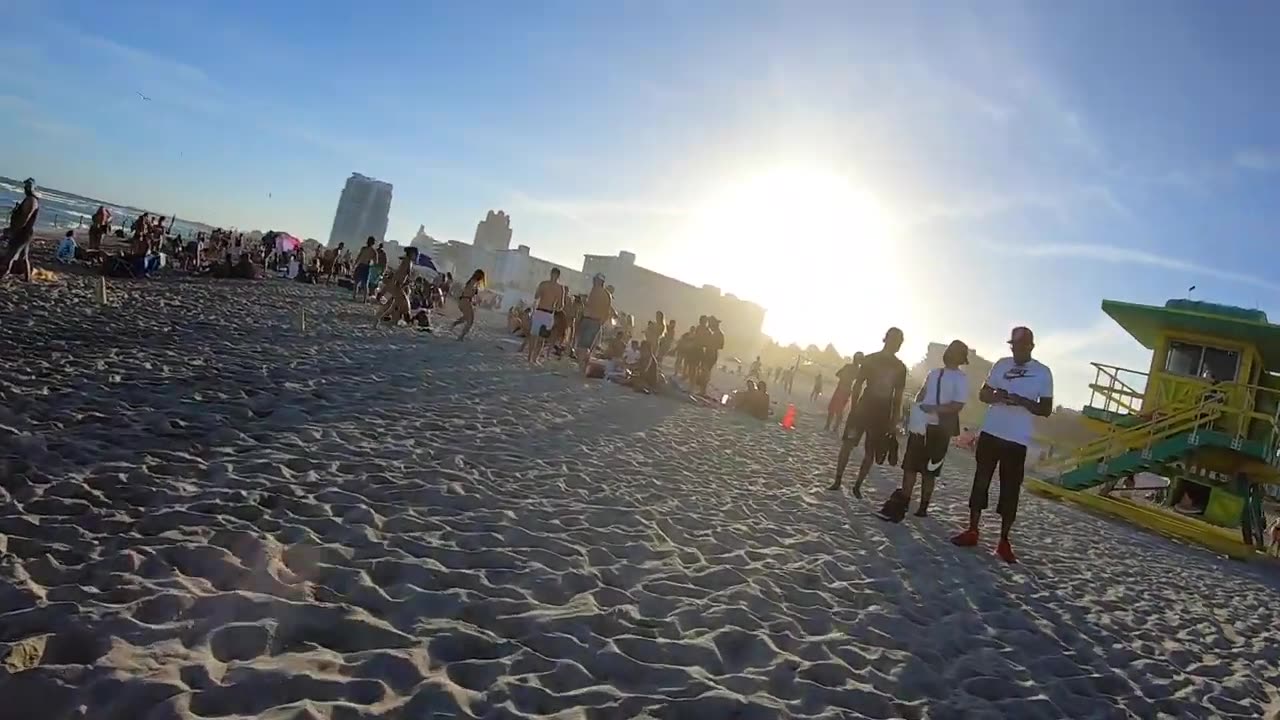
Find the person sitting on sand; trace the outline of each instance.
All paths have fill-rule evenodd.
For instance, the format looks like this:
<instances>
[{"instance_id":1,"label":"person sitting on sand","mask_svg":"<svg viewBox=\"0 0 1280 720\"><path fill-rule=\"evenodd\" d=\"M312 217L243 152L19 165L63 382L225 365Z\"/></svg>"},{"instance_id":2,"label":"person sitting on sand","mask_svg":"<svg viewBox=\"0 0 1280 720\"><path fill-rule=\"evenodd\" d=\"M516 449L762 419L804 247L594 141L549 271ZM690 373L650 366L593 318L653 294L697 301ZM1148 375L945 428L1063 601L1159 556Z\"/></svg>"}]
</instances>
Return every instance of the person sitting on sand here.
<instances>
[{"instance_id":1,"label":"person sitting on sand","mask_svg":"<svg viewBox=\"0 0 1280 720\"><path fill-rule=\"evenodd\" d=\"M397 322L408 315L410 309L409 294L411 271L418 254L418 249L411 246L407 248L397 268L388 281L388 300L375 317L375 328L385 319L390 319L393 323Z\"/></svg>"},{"instance_id":2,"label":"person sitting on sand","mask_svg":"<svg viewBox=\"0 0 1280 720\"><path fill-rule=\"evenodd\" d=\"M764 380L747 379L746 391L735 391L732 400L732 406L734 410L758 419L768 419L770 400L767 390L767 385Z\"/></svg>"},{"instance_id":3,"label":"person sitting on sand","mask_svg":"<svg viewBox=\"0 0 1280 720\"><path fill-rule=\"evenodd\" d=\"M361 248L355 260L355 267L353 275L353 300L362 300L367 301L370 290L369 279L370 269L376 258L375 241L374 236L369 236L364 247Z\"/></svg>"},{"instance_id":4,"label":"person sitting on sand","mask_svg":"<svg viewBox=\"0 0 1280 720\"><path fill-rule=\"evenodd\" d=\"M55 259L60 263L66 264L75 260L77 255L77 245L74 230L68 230L57 247L55 254Z\"/></svg>"},{"instance_id":5,"label":"person sitting on sand","mask_svg":"<svg viewBox=\"0 0 1280 720\"><path fill-rule=\"evenodd\" d=\"M474 324L475 320L474 302L477 295L484 286L485 282L485 272L481 269L476 269L467 281L463 288L459 297L459 308L462 314L451 326L456 329L459 324L463 325L462 331L456 338L460 341L464 339Z\"/></svg>"},{"instance_id":6,"label":"person sitting on sand","mask_svg":"<svg viewBox=\"0 0 1280 720\"><path fill-rule=\"evenodd\" d=\"M651 393L659 390L659 381L660 375L656 357L648 340L639 341L634 361L628 363L628 371L627 378L624 383L638 392Z\"/></svg>"}]
</instances>

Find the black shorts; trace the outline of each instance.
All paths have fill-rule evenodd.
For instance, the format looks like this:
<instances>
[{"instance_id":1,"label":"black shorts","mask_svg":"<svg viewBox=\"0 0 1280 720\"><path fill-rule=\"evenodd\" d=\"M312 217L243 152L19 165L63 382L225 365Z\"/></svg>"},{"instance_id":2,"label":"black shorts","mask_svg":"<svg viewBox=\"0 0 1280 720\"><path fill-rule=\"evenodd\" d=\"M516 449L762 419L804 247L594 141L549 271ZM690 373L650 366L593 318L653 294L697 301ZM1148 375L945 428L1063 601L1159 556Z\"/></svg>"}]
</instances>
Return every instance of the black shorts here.
<instances>
[{"instance_id":1,"label":"black shorts","mask_svg":"<svg viewBox=\"0 0 1280 720\"><path fill-rule=\"evenodd\" d=\"M940 474L946 454L950 446L950 436L937 425L928 425L925 435L909 433L903 460L903 470L910 473L918 473L935 478Z\"/></svg>"},{"instance_id":2,"label":"black shorts","mask_svg":"<svg viewBox=\"0 0 1280 720\"><path fill-rule=\"evenodd\" d=\"M891 409L889 403L859 402L849 415L844 429L843 440L846 444L857 445L861 440L866 454L876 457L882 454L881 449L886 448L887 440L894 429L891 420Z\"/></svg>"},{"instance_id":3,"label":"black shorts","mask_svg":"<svg viewBox=\"0 0 1280 720\"><path fill-rule=\"evenodd\" d=\"M975 449L976 470L969 503L970 510L977 512L987 508L990 483L998 468L999 474L999 493L996 511L1010 522L1015 518L1025 471L1027 446L982 432L978 437Z\"/></svg>"}]
</instances>

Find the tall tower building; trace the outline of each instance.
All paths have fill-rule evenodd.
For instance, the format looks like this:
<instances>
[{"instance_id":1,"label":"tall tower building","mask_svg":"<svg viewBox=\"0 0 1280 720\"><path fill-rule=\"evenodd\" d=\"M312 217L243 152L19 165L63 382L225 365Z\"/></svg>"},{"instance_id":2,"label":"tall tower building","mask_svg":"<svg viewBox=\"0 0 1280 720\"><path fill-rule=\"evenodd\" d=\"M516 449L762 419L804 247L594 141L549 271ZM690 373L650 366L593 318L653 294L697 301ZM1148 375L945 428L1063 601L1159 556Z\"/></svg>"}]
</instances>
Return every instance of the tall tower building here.
<instances>
[{"instance_id":1,"label":"tall tower building","mask_svg":"<svg viewBox=\"0 0 1280 720\"><path fill-rule=\"evenodd\" d=\"M347 180L341 193L328 243L331 248L341 241L350 246L361 246L366 238L372 236L380 241L385 239L392 196L392 185L354 172Z\"/></svg>"},{"instance_id":2,"label":"tall tower building","mask_svg":"<svg viewBox=\"0 0 1280 720\"><path fill-rule=\"evenodd\" d=\"M483 221L479 222L473 242L475 247L491 251L504 251L510 249L512 234L510 218L505 212L490 210Z\"/></svg>"}]
</instances>

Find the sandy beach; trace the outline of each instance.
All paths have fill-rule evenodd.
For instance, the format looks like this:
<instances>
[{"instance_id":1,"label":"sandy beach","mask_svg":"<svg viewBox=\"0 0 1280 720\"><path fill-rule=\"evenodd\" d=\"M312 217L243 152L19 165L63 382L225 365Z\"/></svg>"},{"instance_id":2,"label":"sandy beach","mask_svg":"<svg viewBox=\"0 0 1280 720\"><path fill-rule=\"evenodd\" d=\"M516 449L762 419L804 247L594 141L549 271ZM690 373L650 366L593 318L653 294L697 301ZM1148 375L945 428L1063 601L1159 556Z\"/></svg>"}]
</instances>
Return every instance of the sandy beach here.
<instances>
[{"instance_id":1,"label":"sandy beach","mask_svg":"<svg viewBox=\"0 0 1280 720\"><path fill-rule=\"evenodd\" d=\"M827 494L837 447L804 402L797 431L575 376L568 362L530 370L490 314L465 343L403 329L371 329L372 307L353 303L342 290L300 284L175 278L110 284L108 306L94 303L95 278L62 274L56 283L0 287L0 627L0 718L163 720L186 718L737 718L1251 718L1280 716L1280 586L1264 564L1243 565L1025 494L1016 535L1022 565L1005 566L993 556L995 516L977 550L955 549L947 539L962 523L973 460L953 451L931 518L890 526L872 515L901 471L878 467L864 502Z\"/></svg>"}]
</instances>

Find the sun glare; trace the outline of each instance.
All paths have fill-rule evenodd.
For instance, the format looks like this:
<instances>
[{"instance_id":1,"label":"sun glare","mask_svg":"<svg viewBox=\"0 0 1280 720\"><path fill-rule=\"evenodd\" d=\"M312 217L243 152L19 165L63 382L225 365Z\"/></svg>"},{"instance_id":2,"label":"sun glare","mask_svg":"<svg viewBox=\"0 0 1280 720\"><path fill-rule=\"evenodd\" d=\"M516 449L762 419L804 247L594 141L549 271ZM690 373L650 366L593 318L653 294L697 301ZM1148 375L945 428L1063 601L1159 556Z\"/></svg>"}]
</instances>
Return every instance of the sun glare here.
<instances>
[{"instance_id":1,"label":"sun glare","mask_svg":"<svg viewBox=\"0 0 1280 720\"><path fill-rule=\"evenodd\" d=\"M914 294L894 280L901 268L892 223L875 197L840 173L808 167L779 167L746 176L721 188L705 202L689 238L689 247L701 271L726 290L762 304L768 311L763 331L780 342L823 345L830 341L847 354L856 349L875 350L887 325L908 323Z\"/></svg>"}]
</instances>

